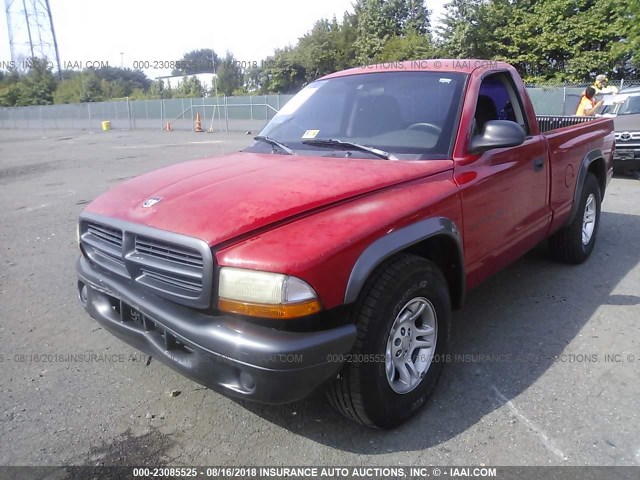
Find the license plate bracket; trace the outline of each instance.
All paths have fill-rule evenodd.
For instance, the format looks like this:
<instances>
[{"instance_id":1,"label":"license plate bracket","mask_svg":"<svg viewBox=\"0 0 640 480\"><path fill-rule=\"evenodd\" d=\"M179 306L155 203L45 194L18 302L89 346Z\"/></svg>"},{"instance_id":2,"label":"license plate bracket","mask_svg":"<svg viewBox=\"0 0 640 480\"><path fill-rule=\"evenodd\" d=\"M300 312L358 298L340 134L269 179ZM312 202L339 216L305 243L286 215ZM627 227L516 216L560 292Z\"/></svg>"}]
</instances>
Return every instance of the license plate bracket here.
<instances>
[{"instance_id":1,"label":"license plate bracket","mask_svg":"<svg viewBox=\"0 0 640 480\"><path fill-rule=\"evenodd\" d=\"M624 151L616 150L614 154L614 159L619 160L633 160L635 157L635 152L631 151Z\"/></svg>"},{"instance_id":2,"label":"license plate bracket","mask_svg":"<svg viewBox=\"0 0 640 480\"><path fill-rule=\"evenodd\" d=\"M122 307L122 317L125 322L129 321L137 323L141 325L143 324L143 317L142 313L128 305L123 302Z\"/></svg>"}]
</instances>

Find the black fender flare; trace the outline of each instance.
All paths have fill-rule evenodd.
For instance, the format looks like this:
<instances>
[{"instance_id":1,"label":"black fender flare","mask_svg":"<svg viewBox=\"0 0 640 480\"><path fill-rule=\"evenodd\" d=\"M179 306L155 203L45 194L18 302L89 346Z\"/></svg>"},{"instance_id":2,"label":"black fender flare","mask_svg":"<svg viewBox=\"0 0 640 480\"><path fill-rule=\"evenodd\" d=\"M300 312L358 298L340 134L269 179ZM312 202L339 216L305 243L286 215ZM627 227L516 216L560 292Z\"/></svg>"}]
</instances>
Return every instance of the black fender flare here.
<instances>
[{"instance_id":1,"label":"black fender flare","mask_svg":"<svg viewBox=\"0 0 640 480\"><path fill-rule=\"evenodd\" d=\"M378 239L369 245L361 254L352 269L345 292L344 303L349 304L356 301L365 283L371 274L380 264L393 255L414 245L435 236L444 235L452 239L457 247L459 261L458 272L461 290L457 304L462 305L465 289L465 280L463 246L460 231L452 220L444 217L432 217L396 230Z\"/></svg>"},{"instance_id":2,"label":"black fender flare","mask_svg":"<svg viewBox=\"0 0 640 480\"><path fill-rule=\"evenodd\" d=\"M592 163L599 161L604 162L604 155L601 150L595 149L588 152L583 159L579 168L574 195L572 207L567 224L568 225L572 223L578 211L580 198L587 173ZM598 179L602 187L606 186L606 177L604 182L601 182L601 179ZM604 197L604 188L601 192L602 197ZM605 178L606 176L606 164L605 166Z\"/></svg>"}]
</instances>

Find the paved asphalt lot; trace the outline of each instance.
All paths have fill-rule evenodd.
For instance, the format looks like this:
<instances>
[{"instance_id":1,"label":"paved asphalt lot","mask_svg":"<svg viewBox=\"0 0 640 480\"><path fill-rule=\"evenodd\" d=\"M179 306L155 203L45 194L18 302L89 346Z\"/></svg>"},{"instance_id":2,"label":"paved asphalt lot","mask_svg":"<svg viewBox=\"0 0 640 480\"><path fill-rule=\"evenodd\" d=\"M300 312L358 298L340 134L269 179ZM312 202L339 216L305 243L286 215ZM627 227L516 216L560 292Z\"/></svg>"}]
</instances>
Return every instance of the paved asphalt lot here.
<instances>
[{"instance_id":1,"label":"paved asphalt lot","mask_svg":"<svg viewBox=\"0 0 640 480\"><path fill-rule=\"evenodd\" d=\"M630 178L614 178L605 200L599 238L592 258L582 266L570 267L549 262L541 246L470 294L464 311L456 313L454 353L469 355L448 365L435 395L420 415L405 426L386 432L360 428L334 413L321 395L293 405L272 407L236 402L201 387L155 361L151 361L98 327L83 311L76 297L76 219L86 203L122 180L168 164L238 150L250 140L244 135L112 131L104 133L0 131L0 431L0 465L120 464L373 465L640 465L640 295L640 182ZM85 361L50 362L52 355L84 354ZM89 355L121 354L122 361L107 362ZM604 357L619 354L616 361Z\"/></svg>"}]
</instances>

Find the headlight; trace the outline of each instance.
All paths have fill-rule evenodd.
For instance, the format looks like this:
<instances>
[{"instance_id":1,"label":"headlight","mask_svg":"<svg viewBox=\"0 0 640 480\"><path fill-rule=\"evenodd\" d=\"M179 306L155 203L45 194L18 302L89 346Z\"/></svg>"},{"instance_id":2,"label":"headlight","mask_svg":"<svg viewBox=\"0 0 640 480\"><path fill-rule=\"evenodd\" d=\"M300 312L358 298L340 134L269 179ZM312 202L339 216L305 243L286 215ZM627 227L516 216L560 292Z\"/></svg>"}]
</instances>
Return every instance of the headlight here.
<instances>
[{"instance_id":1,"label":"headlight","mask_svg":"<svg viewBox=\"0 0 640 480\"><path fill-rule=\"evenodd\" d=\"M257 271L231 267L222 267L220 271L219 284L219 310L264 318L285 319L297 318L319 312L321 307L316 294L312 287L305 282L297 278L281 274Z\"/></svg>"}]
</instances>

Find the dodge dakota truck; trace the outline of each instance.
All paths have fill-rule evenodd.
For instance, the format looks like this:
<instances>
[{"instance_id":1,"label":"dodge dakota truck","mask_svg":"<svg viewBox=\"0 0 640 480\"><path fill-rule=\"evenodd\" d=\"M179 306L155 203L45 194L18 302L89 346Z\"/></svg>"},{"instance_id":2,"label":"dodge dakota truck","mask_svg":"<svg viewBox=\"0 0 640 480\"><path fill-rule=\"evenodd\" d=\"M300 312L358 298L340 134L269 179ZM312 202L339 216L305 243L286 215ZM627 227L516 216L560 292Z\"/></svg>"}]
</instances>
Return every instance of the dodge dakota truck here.
<instances>
[{"instance_id":1,"label":"dodge dakota truck","mask_svg":"<svg viewBox=\"0 0 640 480\"><path fill-rule=\"evenodd\" d=\"M601 203L611 176L615 139L612 119L602 118L564 126L562 118L541 128L520 77L510 64L472 60L431 60L370 66L334 73L311 83L290 100L246 149L234 154L173 165L127 181L94 199L79 216L78 295L87 312L112 334L190 378L228 396L271 404L294 402L324 389L331 404L347 417L368 426L390 428L412 417L431 395L445 363L451 327L451 310L462 308L466 292L547 238L552 258L577 265L592 254L599 225Z\"/></svg>"}]
</instances>

